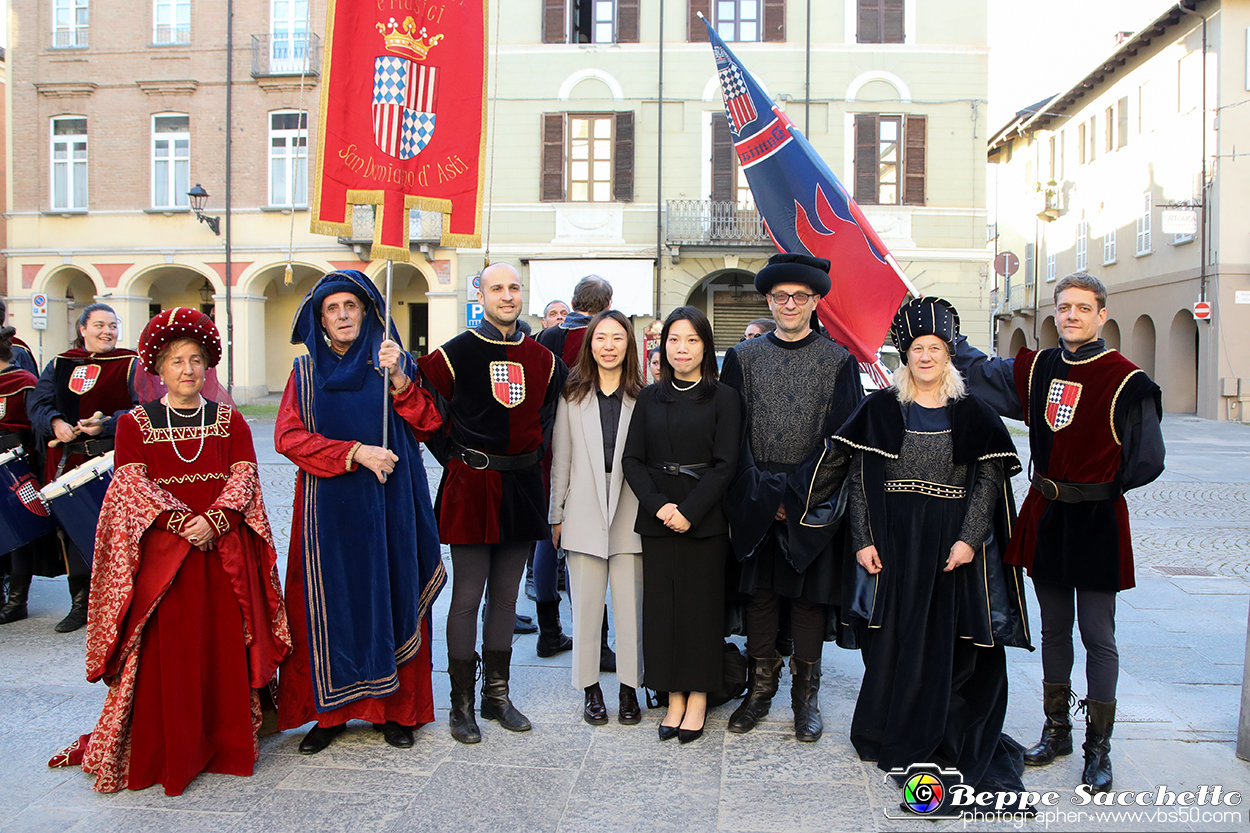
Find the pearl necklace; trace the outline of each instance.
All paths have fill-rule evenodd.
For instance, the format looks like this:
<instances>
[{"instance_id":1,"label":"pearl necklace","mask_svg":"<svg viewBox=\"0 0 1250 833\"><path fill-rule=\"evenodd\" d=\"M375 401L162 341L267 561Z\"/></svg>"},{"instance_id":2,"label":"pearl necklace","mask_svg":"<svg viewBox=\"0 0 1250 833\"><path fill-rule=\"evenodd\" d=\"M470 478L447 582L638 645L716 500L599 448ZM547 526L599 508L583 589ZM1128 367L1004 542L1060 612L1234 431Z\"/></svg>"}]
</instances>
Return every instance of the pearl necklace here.
<instances>
[{"instance_id":1,"label":"pearl necklace","mask_svg":"<svg viewBox=\"0 0 1250 833\"><path fill-rule=\"evenodd\" d=\"M190 413L185 414L171 408L168 401L168 395L163 400L165 406L169 428L171 432L170 439L171 445L177 456L182 462L189 464L197 461L203 450L205 442L206 413L205 400L201 397L198 408ZM174 427L172 423L172 414L184 419L194 418L198 412L200 419L200 430L199 445L194 455L189 459L184 457L178 448L174 439Z\"/></svg>"},{"instance_id":2,"label":"pearl necklace","mask_svg":"<svg viewBox=\"0 0 1250 833\"><path fill-rule=\"evenodd\" d=\"M676 378L674 378L671 383L674 389L680 392L686 392L691 390L701 382L701 378L695 380L685 387L678 386Z\"/></svg>"}]
</instances>

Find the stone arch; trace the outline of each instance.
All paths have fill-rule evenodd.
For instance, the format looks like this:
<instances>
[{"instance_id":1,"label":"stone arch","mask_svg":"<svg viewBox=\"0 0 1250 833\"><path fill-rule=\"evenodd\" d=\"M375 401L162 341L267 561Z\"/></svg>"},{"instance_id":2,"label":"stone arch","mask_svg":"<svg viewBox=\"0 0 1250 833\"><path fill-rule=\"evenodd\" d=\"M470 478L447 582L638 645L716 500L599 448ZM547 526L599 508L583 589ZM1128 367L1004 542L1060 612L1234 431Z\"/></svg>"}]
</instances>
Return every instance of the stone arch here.
<instances>
[{"instance_id":1,"label":"stone arch","mask_svg":"<svg viewBox=\"0 0 1250 833\"><path fill-rule=\"evenodd\" d=\"M42 277L36 280L32 293L42 292L48 296L48 325L44 335L42 352L45 359L57 354L70 346L77 334L75 322L83 307L97 301L107 303L116 308L110 299L102 296L102 280L90 270L78 265L62 264L46 271ZM131 346L123 337L122 346Z\"/></svg>"},{"instance_id":2,"label":"stone arch","mask_svg":"<svg viewBox=\"0 0 1250 833\"><path fill-rule=\"evenodd\" d=\"M613 100L620 101L624 99L623 89L619 81L609 73L597 68L584 68L569 75L562 83L557 94L557 99L563 101L569 100L571 94L574 88L581 82L588 79L596 79L604 84L611 94Z\"/></svg>"},{"instance_id":3,"label":"stone arch","mask_svg":"<svg viewBox=\"0 0 1250 833\"><path fill-rule=\"evenodd\" d=\"M1045 349L1059 347L1059 338L1055 320L1053 316L1049 316L1042 322L1039 333L1039 349Z\"/></svg>"},{"instance_id":4,"label":"stone arch","mask_svg":"<svg viewBox=\"0 0 1250 833\"><path fill-rule=\"evenodd\" d=\"M688 292L686 303L698 307L707 313L712 323L717 352L722 352L737 343L741 338L747 322L760 317L771 317L766 301L754 290L754 272L741 268L722 268L709 273ZM735 281L741 284L741 297L737 300L733 299Z\"/></svg>"},{"instance_id":5,"label":"stone arch","mask_svg":"<svg viewBox=\"0 0 1250 833\"><path fill-rule=\"evenodd\" d=\"M394 262L392 278L393 285L391 317L406 349L418 355L424 355L430 350L428 293L436 278L431 267L423 260L414 260L406 263ZM367 269L366 273L384 295L386 286L386 261L377 261Z\"/></svg>"},{"instance_id":6,"label":"stone arch","mask_svg":"<svg viewBox=\"0 0 1250 833\"><path fill-rule=\"evenodd\" d=\"M294 360L305 352L303 345L290 345L290 334L293 319L300 303L326 271L325 267L299 262L293 263L293 282L289 287L284 282L285 260L257 268L250 278L241 283L248 303L263 304L263 312L254 311L253 315L263 319L264 359L263 373L264 383L269 391L283 391Z\"/></svg>"},{"instance_id":7,"label":"stone arch","mask_svg":"<svg viewBox=\"0 0 1250 833\"><path fill-rule=\"evenodd\" d=\"M1166 353L1167 368L1166 383L1162 392L1164 412L1196 414L1198 399L1198 363L1199 359L1198 340L1199 336L1197 324L1190 309L1182 309L1175 314L1170 325Z\"/></svg>"},{"instance_id":8,"label":"stone arch","mask_svg":"<svg viewBox=\"0 0 1250 833\"><path fill-rule=\"evenodd\" d=\"M1105 342L1105 346L1110 349L1121 350L1121 332L1118 323L1113 319L1108 319L1102 329L1101 336Z\"/></svg>"},{"instance_id":9,"label":"stone arch","mask_svg":"<svg viewBox=\"0 0 1250 833\"><path fill-rule=\"evenodd\" d=\"M1018 354L1020 349L1027 347L1027 337L1022 327L1017 327L1012 331L1009 342L1008 356L1013 357Z\"/></svg>"},{"instance_id":10,"label":"stone arch","mask_svg":"<svg viewBox=\"0 0 1250 833\"><path fill-rule=\"evenodd\" d=\"M859 92L868 84L874 82L883 82L894 88L901 103L910 103L912 97L909 86L898 76L893 73L881 70L872 70L861 74L852 80L845 93L845 103L854 103Z\"/></svg>"},{"instance_id":11,"label":"stone arch","mask_svg":"<svg viewBox=\"0 0 1250 833\"><path fill-rule=\"evenodd\" d=\"M1141 315L1134 324L1131 339L1131 349L1127 356L1151 377L1155 377L1155 364L1156 334L1154 322L1149 315Z\"/></svg>"},{"instance_id":12,"label":"stone arch","mask_svg":"<svg viewBox=\"0 0 1250 833\"><path fill-rule=\"evenodd\" d=\"M206 281L214 295L224 294L224 288L220 276L211 270L197 265L181 263L161 263L141 269L128 276L118 287L118 294L131 297L148 296L154 304L160 303L163 309L178 306L198 308L202 302L199 291Z\"/></svg>"}]
</instances>

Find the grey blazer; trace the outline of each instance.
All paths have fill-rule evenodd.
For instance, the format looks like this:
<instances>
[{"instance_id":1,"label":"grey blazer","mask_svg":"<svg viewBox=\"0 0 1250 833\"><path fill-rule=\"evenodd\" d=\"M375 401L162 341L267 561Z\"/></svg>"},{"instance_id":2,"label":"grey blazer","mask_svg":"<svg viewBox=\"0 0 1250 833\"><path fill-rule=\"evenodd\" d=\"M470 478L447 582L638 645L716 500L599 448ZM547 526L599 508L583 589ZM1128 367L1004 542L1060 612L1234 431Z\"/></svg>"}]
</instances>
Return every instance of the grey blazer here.
<instances>
[{"instance_id":1,"label":"grey blazer","mask_svg":"<svg viewBox=\"0 0 1250 833\"><path fill-rule=\"evenodd\" d=\"M549 523L562 525L560 546L567 550L605 558L616 554L641 552L641 541L634 528L639 503L624 477L621 460L635 403L633 399L624 396L615 447L611 477L605 474L603 462L603 436L596 395L592 395L573 405L561 398L558 404L552 443L553 453Z\"/></svg>"}]
</instances>

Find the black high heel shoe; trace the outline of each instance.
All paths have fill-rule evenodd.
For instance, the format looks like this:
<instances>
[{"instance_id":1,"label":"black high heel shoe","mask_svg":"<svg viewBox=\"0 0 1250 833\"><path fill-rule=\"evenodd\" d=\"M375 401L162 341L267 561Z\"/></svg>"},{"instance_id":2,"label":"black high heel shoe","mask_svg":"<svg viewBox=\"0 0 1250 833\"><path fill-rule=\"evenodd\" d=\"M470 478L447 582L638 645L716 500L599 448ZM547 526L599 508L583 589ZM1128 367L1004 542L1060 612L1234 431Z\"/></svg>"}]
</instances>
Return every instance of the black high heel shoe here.
<instances>
[{"instance_id":1,"label":"black high heel shoe","mask_svg":"<svg viewBox=\"0 0 1250 833\"><path fill-rule=\"evenodd\" d=\"M704 727L706 723L706 715L703 724L700 728L691 730L679 727L677 733L680 744L687 744L696 740L702 736L704 732Z\"/></svg>"},{"instance_id":2,"label":"black high heel shoe","mask_svg":"<svg viewBox=\"0 0 1250 833\"><path fill-rule=\"evenodd\" d=\"M667 741L679 736L680 731L678 727L672 727L661 724L658 728L658 733L660 741Z\"/></svg>"}]
</instances>

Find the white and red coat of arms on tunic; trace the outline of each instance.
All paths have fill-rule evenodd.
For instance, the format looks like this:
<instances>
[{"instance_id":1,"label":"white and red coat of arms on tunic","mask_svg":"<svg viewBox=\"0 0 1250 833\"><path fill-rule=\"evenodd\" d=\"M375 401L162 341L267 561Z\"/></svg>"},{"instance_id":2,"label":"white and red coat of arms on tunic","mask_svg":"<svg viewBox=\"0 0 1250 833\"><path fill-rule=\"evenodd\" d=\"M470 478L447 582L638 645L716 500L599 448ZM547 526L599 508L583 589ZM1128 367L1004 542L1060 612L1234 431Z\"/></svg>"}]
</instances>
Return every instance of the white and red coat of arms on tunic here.
<instances>
[{"instance_id":1,"label":"white and red coat of arms on tunic","mask_svg":"<svg viewBox=\"0 0 1250 833\"><path fill-rule=\"evenodd\" d=\"M26 474L17 478L16 482L11 487L26 509L36 515L43 517L48 517L49 513L40 495L38 485L31 474Z\"/></svg>"},{"instance_id":2,"label":"white and red coat of arms on tunic","mask_svg":"<svg viewBox=\"0 0 1250 833\"><path fill-rule=\"evenodd\" d=\"M436 121L437 95L440 69L423 63L430 49L443 38L442 34L428 38L424 27L417 33L415 21L410 15L401 26L392 18L385 24L377 24L378 30L384 33L387 50L413 56L414 60L396 55L376 56L372 100L372 110L375 142L382 151L391 156L403 160L414 158L426 147L433 135Z\"/></svg>"},{"instance_id":3,"label":"white and red coat of arms on tunic","mask_svg":"<svg viewBox=\"0 0 1250 833\"><path fill-rule=\"evenodd\" d=\"M77 366L71 373L68 386L73 393L83 395L93 388L100 375L101 369L99 365L89 364Z\"/></svg>"},{"instance_id":4,"label":"white and red coat of arms on tunic","mask_svg":"<svg viewBox=\"0 0 1250 833\"><path fill-rule=\"evenodd\" d=\"M1053 431L1057 431L1072 423L1082 388L1082 384L1059 379L1052 379L1048 392L1045 413L1046 421Z\"/></svg>"},{"instance_id":5,"label":"white and red coat of arms on tunic","mask_svg":"<svg viewBox=\"0 0 1250 833\"><path fill-rule=\"evenodd\" d=\"M494 361L489 364L492 393L496 400L508 408L513 408L521 404L525 398L525 384L524 369L521 364L509 361Z\"/></svg>"}]
</instances>

